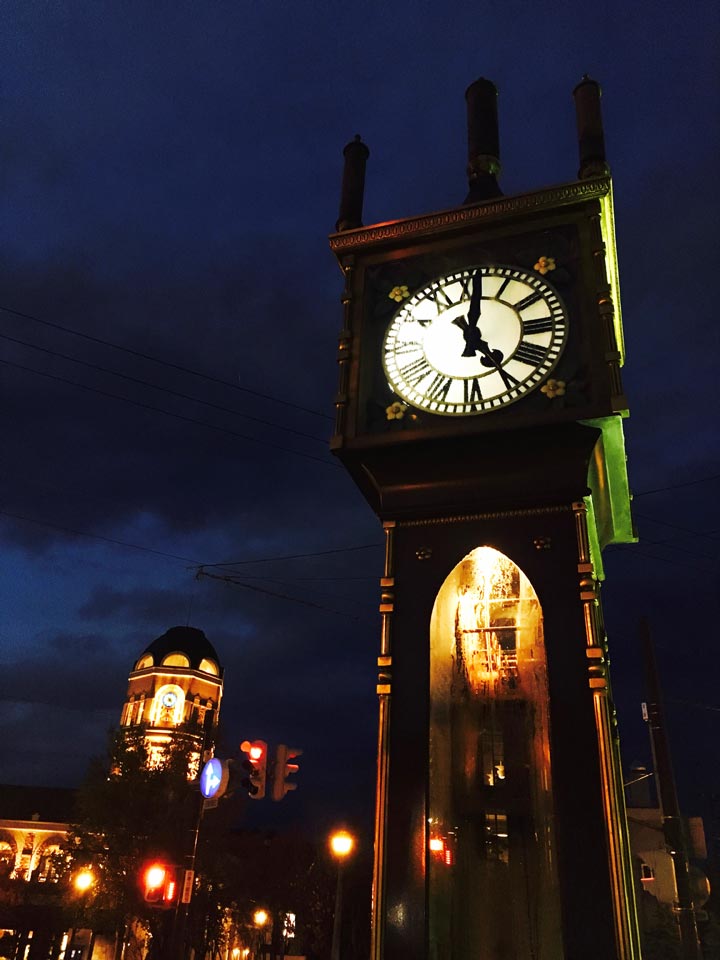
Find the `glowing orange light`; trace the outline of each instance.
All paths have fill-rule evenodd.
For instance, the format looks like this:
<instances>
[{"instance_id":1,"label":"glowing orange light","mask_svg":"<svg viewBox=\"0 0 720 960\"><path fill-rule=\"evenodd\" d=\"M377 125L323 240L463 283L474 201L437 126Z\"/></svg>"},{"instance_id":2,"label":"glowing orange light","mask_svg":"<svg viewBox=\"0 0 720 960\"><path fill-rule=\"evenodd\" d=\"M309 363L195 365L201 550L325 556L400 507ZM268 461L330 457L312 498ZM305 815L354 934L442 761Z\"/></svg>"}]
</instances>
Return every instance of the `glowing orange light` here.
<instances>
[{"instance_id":1,"label":"glowing orange light","mask_svg":"<svg viewBox=\"0 0 720 960\"><path fill-rule=\"evenodd\" d=\"M155 864L147 869L145 875L145 883L148 888L152 889L156 889L160 887L164 884L166 876L166 869L164 866Z\"/></svg>"},{"instance_id":2,"label":"glowing orange light","mask_svg":"<svg viewBox=\"0 0 720 960\"><path fill-rule=\"evenodd\" d=\"M330 837L330 845L332 853L337 857L342 859L347 856L352 852L355 842L353 836L346 831L338 831Z\"/></svg>"},{"instance_id":3,"label":"glowing orange light","mask_svg":"<svg viewBox=\"0 0 720 960\"><path fill-rule=\"evenodd\" d=\"M89 869L84 869L75 876L74 883L76 889L81 892L87 891L93 884L94 878L92 873Z\"/></svg>"},{"instance_id":4,"label":"glowing orange light","mask_svg":"<svg viewBox=\"0 0 720 960\"><path fill-rule=\"evenodd\" d=\"M429 849L434 853L442 853L445 847L444 842L442 838L436 837L431 837L429 841Z\"/></svg>"}]
</instances>

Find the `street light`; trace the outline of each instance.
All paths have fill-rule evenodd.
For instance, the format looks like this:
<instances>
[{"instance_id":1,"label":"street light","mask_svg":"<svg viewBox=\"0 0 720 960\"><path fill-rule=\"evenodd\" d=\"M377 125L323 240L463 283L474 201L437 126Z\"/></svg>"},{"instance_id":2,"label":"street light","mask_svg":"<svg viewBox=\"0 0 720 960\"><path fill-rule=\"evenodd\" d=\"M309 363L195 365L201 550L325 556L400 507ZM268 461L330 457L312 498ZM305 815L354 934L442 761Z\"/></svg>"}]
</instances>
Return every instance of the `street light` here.
<instances>
[{"instance_id":1,"label":"street light","mask_svg":"<svg viewBox=\"0 0 720 960\"><path fill-rule=\"evenodd\" d=\"M330 849L338 864L337 873L336 894L331 953L331 960L340 960L341 921L342 905L342 880L344 864L355 847L355 838L345 830L339 830L332 834L329 839Z\"/></svg>"},{"instance_id":2,"label":"street light","mask_svg":"<svg viewBox=\"0 0 720 960\"><path fill-rule=\"evenodd\" d=\"M263 957L265 950L264 946L265 940L263 933L263 929L268 922L269 918L268 912L262 908L258 908L253 915L253 921L257 929L257 958Z\"/></svg>"},{"instance_id":3,"label":"street light","mask_svg":"<svg viewBox=\"0 0 720 960\"><path fill-rule=\"evenodd\" d=\"M94 877L92 873L89 869L85 868L76 874L73 881L75 888L78 892L83 893L90 889L94 882Z\"/></svg>"}]
</instances>

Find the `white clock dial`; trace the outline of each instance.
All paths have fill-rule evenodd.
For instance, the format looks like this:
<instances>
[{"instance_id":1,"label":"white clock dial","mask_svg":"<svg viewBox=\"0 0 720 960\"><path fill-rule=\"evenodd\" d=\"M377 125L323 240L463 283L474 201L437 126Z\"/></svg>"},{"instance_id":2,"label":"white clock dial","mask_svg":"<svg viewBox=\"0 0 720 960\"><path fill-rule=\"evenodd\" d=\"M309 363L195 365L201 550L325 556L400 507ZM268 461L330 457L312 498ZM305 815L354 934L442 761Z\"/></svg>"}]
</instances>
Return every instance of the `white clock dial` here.
<instances>
[{"instance_id":1,"label":"white clock dial","mask_svg":"<svg viewBox=\"0 0 720 960\"><path fill-rule=\"evenodd\" d=\"M445 416L473 415L496 410L527 395L547 378L560 358L568 333L566 310L555 290L541 276L510 266L476 266L434 280L407 299L394 316L384 337L383 366L393 392L414 407Z\"/></svg>"},{"instance_id":2,"label":"white clock dial","mask_svg":"<svg viewBox=\"0 0 720 960\"><path fill-rule=\"evenodd\" d=\"M162 704L166 707L170 707L174 706L177 700L177 696L174 692L170 691L164 694L162 698Z\"/></svg>"}]
</instances>

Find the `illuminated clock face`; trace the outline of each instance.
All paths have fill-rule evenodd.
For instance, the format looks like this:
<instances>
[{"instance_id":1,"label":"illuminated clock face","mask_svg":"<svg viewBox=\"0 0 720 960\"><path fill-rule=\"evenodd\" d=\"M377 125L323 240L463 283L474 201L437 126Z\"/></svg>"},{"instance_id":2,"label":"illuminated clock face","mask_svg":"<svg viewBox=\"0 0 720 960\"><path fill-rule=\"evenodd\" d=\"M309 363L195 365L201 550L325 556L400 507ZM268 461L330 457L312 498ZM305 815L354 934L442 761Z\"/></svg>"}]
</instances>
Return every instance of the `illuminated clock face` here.
<instances>
[{"instance_id":1,"label":"illuminated clock face","mask_svg":"<svg viewBox=\"0 0 720 960\"><path fill-rule=\"evenodd\" d=\"M517 401L542 384L556 366L569 335L566 310L554 288L537 274L508 266L475 266L432 281L407 299L394 316L384 337L383 364L389 385L398 396L415 408L446 416L480 415Z\"/></svg>"},{"instance_id":2,"label":"illuminated clock face","mask_svg":"<svg viewBox=\"0 0 720 960\"><path fill-rule=\"evenodd\" d=\"M176 704L177 700L177 694L171 691L169 691L164 694L162 698L162 702L163 706L168 707L172 707Z\"/></svg>"}]
</instances>

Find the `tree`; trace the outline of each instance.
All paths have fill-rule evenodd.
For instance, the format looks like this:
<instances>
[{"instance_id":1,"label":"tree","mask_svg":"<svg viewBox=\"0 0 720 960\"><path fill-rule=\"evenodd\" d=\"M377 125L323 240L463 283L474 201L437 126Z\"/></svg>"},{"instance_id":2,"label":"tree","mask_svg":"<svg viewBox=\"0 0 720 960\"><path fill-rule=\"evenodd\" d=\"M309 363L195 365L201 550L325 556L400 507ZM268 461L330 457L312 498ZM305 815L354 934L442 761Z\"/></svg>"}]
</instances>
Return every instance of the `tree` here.
<instances>
[{"instance_id":1,"label":"tree","mask_svg":"<svg viewBox=\"0 0 720 960\"><path fill-rule=\"evenodd\" d=\"M117 731L112 735L108 759L104 761L94 760L78 795L77 822L72 825L64 853L64 870L67 876L81 867L90 867L95 882L78 903L77 925L82 923L94 930L114 931L119 950L128 932L133 944L150 933L156 946L167 934L167 919L163 913L152 909L145 902L139 886L143 865L156 858L181 865L197 815L198 793L186 777L193 745L181 738L174 738L168 745L161 763L151 764L143 726Z\"/></svg>"}]
</instances>

